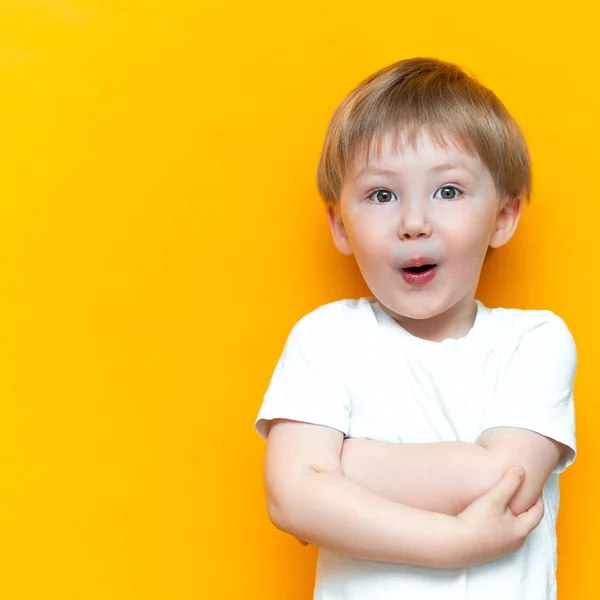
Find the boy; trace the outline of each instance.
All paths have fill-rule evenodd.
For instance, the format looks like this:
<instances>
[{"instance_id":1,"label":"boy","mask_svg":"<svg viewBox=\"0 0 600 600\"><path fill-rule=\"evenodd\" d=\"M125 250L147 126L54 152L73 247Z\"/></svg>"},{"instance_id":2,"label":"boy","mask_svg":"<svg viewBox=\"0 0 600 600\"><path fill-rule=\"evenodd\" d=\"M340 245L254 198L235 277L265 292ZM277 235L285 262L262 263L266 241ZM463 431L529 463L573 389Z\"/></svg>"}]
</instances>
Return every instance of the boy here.
<instances>
[{"instance_id":1,"label":"boy","mask_svg":"<svg viewBox=\"0 0 600 600\"><path fill-rule=\"evenodd\" d=\"M556 596L556 521L558 506L558 476L575 458L573 387L577 351L565 322L549 311L489 309L474 298L482 266L490 249L501 247L511 239L530 191L530 165L527 147L517 125L494 94L454 65L431 59L412 59L393 64L366 79L340 104L330 123L320 160L318 179L335 245L342 254L354 256L373 297L332 302L308 314L293 327L256 420L256 428L267 440L265 479L268 511L275 526L320 547L315 594L316 600L468 599L553 600Z\"/></svg>"}]
</instances>

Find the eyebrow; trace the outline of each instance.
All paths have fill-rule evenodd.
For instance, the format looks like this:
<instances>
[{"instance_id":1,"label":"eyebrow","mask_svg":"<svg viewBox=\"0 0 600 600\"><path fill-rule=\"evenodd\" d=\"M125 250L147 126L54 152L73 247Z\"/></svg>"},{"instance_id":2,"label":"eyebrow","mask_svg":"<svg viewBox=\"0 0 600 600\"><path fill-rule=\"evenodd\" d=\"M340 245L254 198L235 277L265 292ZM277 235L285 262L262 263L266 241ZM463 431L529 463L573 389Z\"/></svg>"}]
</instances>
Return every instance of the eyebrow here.
<instances>
[{"instance_id":1,"label":"eyebrow","mask_svg":"<svg viewBox=\"0 0 600 600\"><path fill-rule=\"evenodd\" d=\"M477 173L466 164L463 162L459 162L457 163L446 163L438 165L432 167L431 171L443 171L457 169L463 169L471 173L477 177Z\"/></svg>"},{"instance_id":2,"label":"eyebrow","mask_svg":"<svg viewBox=\"0 0 600 600\"><path fill-rule=\"evenodd\" d=\"M391 169L387 169L371 168L367 167L360 170L359 172L352 178L356 180L363 176L367 174L372 175L388 175L392 176L397 174L397 171Z\"/></svg>"},{"instance_id":3,"label":"eyebrow","mask_svg":"<svg viewBox=\"0 0 600 600\"><path fill-rule=\"evenodd\" d=\"M459 162L455 163L444 163L435 166L428 170L435 172L452 170L455 169L464 169L476 177L479 177L476 172L463 162ZM352 179L356 180L365 175L384 175L393 176L397 175L397 171L392 169L372 168L367 167L360 170Z\"/></svg>"}]
</instances>

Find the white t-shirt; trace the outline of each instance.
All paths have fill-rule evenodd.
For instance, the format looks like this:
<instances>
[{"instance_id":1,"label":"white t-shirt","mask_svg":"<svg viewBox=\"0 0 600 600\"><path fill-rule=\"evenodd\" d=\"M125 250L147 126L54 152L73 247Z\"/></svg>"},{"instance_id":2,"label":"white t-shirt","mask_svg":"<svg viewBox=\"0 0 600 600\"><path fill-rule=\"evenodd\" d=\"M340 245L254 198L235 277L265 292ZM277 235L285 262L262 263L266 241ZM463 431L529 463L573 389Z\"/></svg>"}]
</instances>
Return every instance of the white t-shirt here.
<instances>
[{"instance_id":1,"label":"white t-shirt","mask_svg":"<svg viewBox=\"0 0 600 600\"><path fill-rule=\"evenodd\" d=\"M550 311L490 309L477 302L477 315L472 329L462 338L433 342L414 337L387 315L372 298L338 301L323 306L303 317L293 328L275 370L254 426L266 438L271 420L281 418L332 427L350 437L394 442L419 443L460 440L473 443L486 428L509 426L530 429L571 448L544 486L545 516L520 550L486 565L460 569L437 569L353 559L320 549L314 600L554 600L556 596L556 523L559 501L558 474L575 460L573 385L576 363L576 347L566 324Z\"/></svg>"}]
</instances>

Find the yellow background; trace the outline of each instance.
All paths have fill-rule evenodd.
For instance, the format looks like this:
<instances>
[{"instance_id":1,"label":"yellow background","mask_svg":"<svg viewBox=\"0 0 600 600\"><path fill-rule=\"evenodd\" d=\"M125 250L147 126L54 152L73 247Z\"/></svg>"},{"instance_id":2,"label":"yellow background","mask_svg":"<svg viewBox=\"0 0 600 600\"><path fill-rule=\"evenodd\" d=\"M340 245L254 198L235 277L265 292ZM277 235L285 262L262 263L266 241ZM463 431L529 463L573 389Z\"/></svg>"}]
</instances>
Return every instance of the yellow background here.
<instances>
[{"instance_id":1,"label":"yellow background","mask_svg":"<svg viewBox=\"0 0 600 600\"><path fill-rule=\"evenodd\" d=\"M557 6L512 0L501 3L431 1L427 3L306 0L293 5L272 1L3 0L0 4L0 593L1 599L309 599L316 555L275 530L266 519L261 478L263 443L253 429L254 417L289 329L298 318L324 301L365 293L354 265L333 251L314 181L320 144L332 111L349 89L374 70L406 56L430 55L461 63L494 89L522 123L535 161L535 193L516 240L490 260L479 297L490 304L550 308L568 321L581 353L576 392L580 459L562 478L563 498L559 528L559 587L561 600L599 597L597 557L600 448L597 439L600 411L596 398L599 320L597 310L599 190L598 49L594 2Z\"/></svg>"}]
</instances>

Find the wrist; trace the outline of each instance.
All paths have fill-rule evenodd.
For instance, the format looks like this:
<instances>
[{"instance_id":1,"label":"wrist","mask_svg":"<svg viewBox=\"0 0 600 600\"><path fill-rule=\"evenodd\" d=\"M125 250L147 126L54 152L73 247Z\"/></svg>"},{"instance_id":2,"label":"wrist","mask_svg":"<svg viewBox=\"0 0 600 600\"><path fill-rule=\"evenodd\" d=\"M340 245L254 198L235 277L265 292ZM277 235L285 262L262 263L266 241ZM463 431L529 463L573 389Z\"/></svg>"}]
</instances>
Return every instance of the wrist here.
<instances>
[{"instance_id":1,"label":"wrist","mask_svg":"<svg viewBox=\"0 0 600 600\"><path fill-rule=\"evenodd\" d=\"M453 517L454 521L453 524L455 528L455 534L453 538L452 549L453 554L452 559L455 568L462 568L474 565L478 563L480 558L477 551L477 533L473 528L472 523L458 516Z\"/></svg>"},{"instance_id":2,"label":"wrist","mask_svg":"<svg viewBox=\"0 0 600 600\"><path fill-rule=\"evenodd\" d=\"M440 534L438 540L433 543L437 543L439 550L439 555L438 559L440 563L439 568L460 568L472 565L474 542L474 536L468 523L456 516L444 515L445 519L444 527L438 530Z\"/></svg>"},{"instance_id":3,"label":"wrist","mask_svg":"<svg viewBox=\"0 0 600 600\"><path fill-rule=\"evenodd\" d=\"M468 528L468 524L455 516L428 512L424 522L418 526L421 533L420 538L422 543L420 548L417 552L425 559L420 562L415 561L413 564L440 569L452 569L470 566L469 559L473 545L472 536Z\"/></svg>"}]
</instances>

